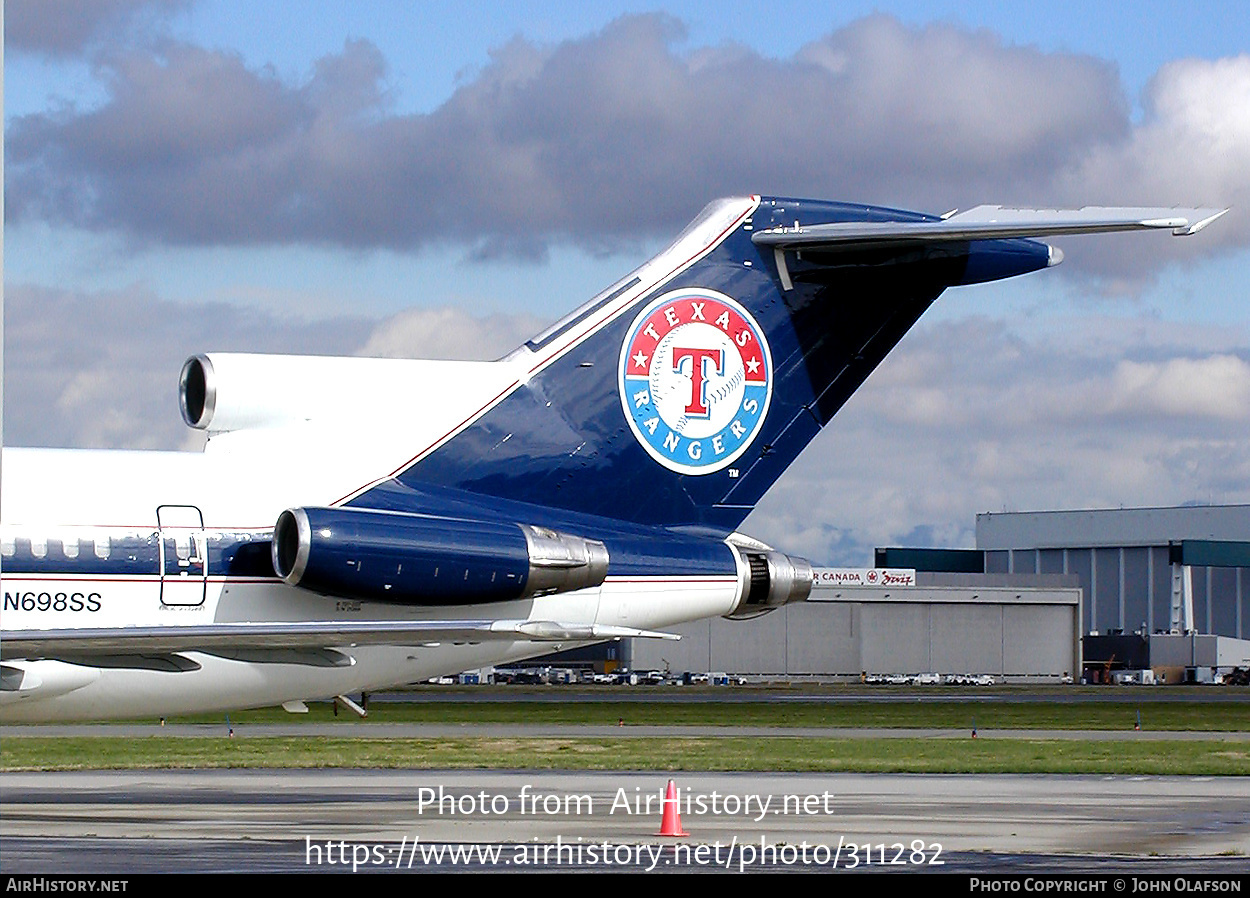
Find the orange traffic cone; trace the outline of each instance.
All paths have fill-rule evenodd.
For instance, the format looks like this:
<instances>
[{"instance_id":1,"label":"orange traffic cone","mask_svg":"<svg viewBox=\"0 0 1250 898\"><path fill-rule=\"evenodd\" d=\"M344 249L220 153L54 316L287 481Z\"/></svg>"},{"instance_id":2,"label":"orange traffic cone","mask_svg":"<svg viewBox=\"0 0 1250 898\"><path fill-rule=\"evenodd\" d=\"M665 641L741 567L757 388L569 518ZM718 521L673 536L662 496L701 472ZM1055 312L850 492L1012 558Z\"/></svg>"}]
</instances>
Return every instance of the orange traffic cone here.
<instances>
[{"instance_id":1,"label":"orange traffic cone","mask_svg":"<svg viewBox=\"0 0 1250 898\"><path fill-rule=\"evenodd\" d=\"M661 830L655 835L675 837L686 837L690 835L682 829L674 780L669 779L663 803L663 810Z\"/></svg>"}]
</instances>

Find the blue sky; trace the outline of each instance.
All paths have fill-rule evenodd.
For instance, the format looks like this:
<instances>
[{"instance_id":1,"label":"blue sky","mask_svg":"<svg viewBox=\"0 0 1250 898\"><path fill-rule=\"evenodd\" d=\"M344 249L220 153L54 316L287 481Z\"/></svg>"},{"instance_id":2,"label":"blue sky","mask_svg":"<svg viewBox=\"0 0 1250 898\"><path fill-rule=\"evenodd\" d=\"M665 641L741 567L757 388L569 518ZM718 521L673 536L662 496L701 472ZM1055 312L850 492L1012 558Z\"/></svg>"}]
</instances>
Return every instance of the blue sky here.
<instances>
[{"instance_id":1,"label":"blue sky","mask_svg":"<svg viewBox=\"0 0 1250 898\"><path fill-rule=\"evenodd\" d=\"M391 63L403 110L427 111L446 99L465 72L484 65L491 51L518 34L548 44L594 31L625 13L661 11L684 22L692 47L737 42L777 56L789 55L814 37L874 12L885 12L917 27L940 20L992 31L1014 44L1036 46L1044 50L1090 54L1115 61L1130 95L1136 95L1164 63L1182 57L1217 58L1245 53L1247 41L1244 6L1231 0L1186 5L1164 0L1143 0L1130 4L1071 2L1021 3L975 2L810 2L782 0L768 4L691 2L637 3L434 2L418 4L364 0L349 4L327 0L305 0L294 14L288 2L199 2L170 16L166 31L177 38L210 47L230 48L254 66L272 65L289 77L303 76L313 59L341 48L344 39L363 36L377 44ZM85 63L49 65L31 56L9 58L5 109L10 116L42 108L51 92L65 96L99 97Z\"/></svg>"},{"instance_id":2,"label":"blue sky","mask_svg":"<svg viewBox=\"0 0 1250 898\"><path fill-rule=\"evenodd\" d=\"M306 81L317 58L341 51L345 41L364 38L378 47L386 61L390 112L430 113L490 62L491 54L517 37L545 46L586 36L625 14L657 11L680 22L686 36L676 42L678 51L733 44L745 45L768 57L784 58L836 28L881 10L916 28L942 21L970 31L987 30L1008 45L1092 56L1115 64L1127 100L1136 105L1149 80L1169 61L1189 57L1212 60L1241 53L1250 43L1250 32L1236 3L1207 3L1196 8L1161 2L1128 4L874 3L670 4L429 3L341 2L305 2L294 15L288 4L209 2L178 4L139 37L174 40L236 54L252 69L269 70L293 85ZM527 266L519 279L512 264L465 264L455 251L395 253L379 248L349 253L304 245L245 247L143 245L128 234L57 227L55 235L35 222L10 225L9 281L113 290L139 285L172 300L287 303L289 312L313 317L332 316L349 309L369 314L393 313L416 304L471 301L482 313L522 309L549 319L614 277L663 242L664 234L643 235L625 251L591 256L554 244L550 264ZM11 51L7 60L6 113L8 120L69 105L82 111L103 104L108 96L98 69L98 54L131 48L135 30L103 40L97 52L70 56ZM1202 306L1204 317L1238 316L1235 303ZM1213 283L1227 283L1228 261L1209 273ZM1159 315L1175 312L1172 302L1152 302ZM1162 285L1164 292L1146 300L1175 295L1172 285ZM1125 197L1124 202L1149 202L1149 197Z\"/></svg>"},{"instance_id":3,"label":"blue sky","mask_svg":"<svg viewBox=\"0 0 1250 898\"><path fill-rule=\"evenodd\" d=\"M68 18L53 0L30 6L9 0L6 42L6 442L84 446L190 446L169 397L181 357L212 349L438 355L500 352L617 278L674 234L716 191L775 190L941 211L988 201L1042 205L1194 203L1233 206L1226 219L1189 241L1153 236L1063 242L1069 260L1059 270L945 296L777 488L751 522L760 534L818 559L861 561L872 545L909 540L966 545L978 510L1250 500L1250 349L1250 56L1250 26L1239 4L772 3L768 4L310 3L78 0ZM789 510L796 495L821 497L821 513L800 519ZM715 124L691 123L706 109L718 110ZM802 81L810 104L786 95Z\"/></svg>"}]
</instances>

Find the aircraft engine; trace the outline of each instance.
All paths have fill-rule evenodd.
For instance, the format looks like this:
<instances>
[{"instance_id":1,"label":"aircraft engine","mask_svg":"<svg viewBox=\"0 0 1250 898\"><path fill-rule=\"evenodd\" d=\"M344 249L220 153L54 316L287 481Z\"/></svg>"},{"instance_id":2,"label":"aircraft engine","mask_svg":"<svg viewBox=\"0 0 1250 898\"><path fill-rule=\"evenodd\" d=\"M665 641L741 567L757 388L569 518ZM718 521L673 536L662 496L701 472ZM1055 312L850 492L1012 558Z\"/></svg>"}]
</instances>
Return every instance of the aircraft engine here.
<instances>
[{"instance_id":1,"label":"aircraft engine","mask_svg":"<svg viewBox=\"0 0 1250 898\"><path fill-rule=\"evenodd\" d=\"M237 353L215 353L192 356L183 364L179 388L181 414L186 423L211 435L254 428L266 428L328 420L341 427L344 420L367 420L385 414L394 393L407 384L421 384L432 376L432 366L440 366L439 377L461 377L489 362L441 363L425 360L303 356ZM390 384L393 390L379 391L377 384Z\"/></svg>"},{"instance_id":2,"label":"aircraft engine","mask_svg":"<svg viewBox=\"0 0 1250 898\"><path fill-rule=\"evenodd\" d=\"M733 545L740 560L740 578L742 582L742 597L734 611L725 616L734 619L751 619L790 602L807 600L813 586L813 570L810 563L803 558L761 548Z\"/></svg>"},{"instance_id":3,"label":"aircraft engine","mask_svg":"<svg viewBox=\"0 0 1250 898\"><path fill-rule=\"evenodd\" d=\"M290 509L279 515L272 542L274 570L288 584L335 597L409 605L464 605L512 600L600 586L608 571L608 552L603 543L532 525L356 509L311 507Z\"/></svg>"}]
</instances>

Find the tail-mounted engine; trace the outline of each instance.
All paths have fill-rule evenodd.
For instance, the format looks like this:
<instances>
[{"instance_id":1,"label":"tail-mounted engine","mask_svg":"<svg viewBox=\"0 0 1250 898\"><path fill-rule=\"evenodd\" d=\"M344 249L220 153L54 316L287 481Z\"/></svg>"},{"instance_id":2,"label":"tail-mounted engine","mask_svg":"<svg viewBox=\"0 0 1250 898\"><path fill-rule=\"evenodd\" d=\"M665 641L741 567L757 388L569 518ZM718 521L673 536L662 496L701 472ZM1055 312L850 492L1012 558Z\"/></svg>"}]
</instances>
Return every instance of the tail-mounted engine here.
<instances>
[{"instance_id":1,"label":"tail-mounted engine","mask_svg":"<svg viewBox=\"0 0 1250 898\"><path fill-rule=\"evenodd\" d=\"M477 378L494 363L341 357L295 356L240 353L216 353L188 358L181 371L179 392L182 417L188 425L213 435L238 430L284 426L325 420L341 427L344 420L371 420L392 410L391 404L404 385L428 382L432 376L463 381ZM392 389L378 390L378 384L388 384Z\"/></svg>"},{"instance_id":2,"label":"tail-mounted engine","mask_svg":"<svg viewBox=\"0 0 1250 898\"><path fill-rule=\"evenodd\" d=\"M741 561L739 567L742 584L742 597L735 609L727 617L733 619L748 619L759 616L787 603L806 600L810 594L813 583L813 569L807 560L766 549L760 544L745 546L735 544L731 545Z\"/></svg>"},{"instance_id":3,"label":"tail-mounted engine","mask_svg":"<svg viewBox=\"0 0 1250 898\"><path fill-rule=\"evenodd\" d=\"M279 515L272 542L272 561L279 576L290 585L341 598L421 606L473 604L506 601L600 586L606 577L609 558L604 543L530 525L344 508L293 508Z\"/></svg>"}]
</instances>

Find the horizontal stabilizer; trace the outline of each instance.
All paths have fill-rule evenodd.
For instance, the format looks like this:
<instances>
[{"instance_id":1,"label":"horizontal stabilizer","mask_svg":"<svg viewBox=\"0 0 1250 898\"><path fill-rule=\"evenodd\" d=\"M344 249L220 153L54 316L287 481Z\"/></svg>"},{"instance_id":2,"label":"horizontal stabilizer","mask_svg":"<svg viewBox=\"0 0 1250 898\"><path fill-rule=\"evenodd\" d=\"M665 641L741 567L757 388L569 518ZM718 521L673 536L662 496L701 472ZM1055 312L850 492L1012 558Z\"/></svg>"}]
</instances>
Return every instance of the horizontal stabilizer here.
<instances>
[{"instance_id":1,"label":"horizontal stabilizer","mask_svg":"<svg viewBox=\"0 0 1250 898\"><path fill-rule=\"evenodd\" d=\"M74 663L91 664L91 656L110 657L133 653L147 655L192 651L228 656L231 652L253 654L248 650L313 649L383 644L476 643L492 641L539 641L544 642L599 641L625 637L679 639L677 635L619 626L519 620L466 620L458 621L380 621L345 624L337 622L228 623L197 626L172 626L6 631L0 649L5 660L73 657ZM270 655L276 663L284 660L280 652Z\"/></svg>"},{"instance_id":2,"label":"horizontal stabilizer","mask_svg":"<svg viewBox=\"0 0 1250 898\"><path fill-rule=\"evenodd\" d=\"M983 205L945 218L921 221L866 221L836 222L766 229L752 235L755 244L783 248L813 248L846 245L875 245L916 241L920 242L1039 237L1157 229L1169 229L1175 237L1194 234L1225 213L1227 209L1085 207L1077 210L1039 210Z\"/></svg>"}]
</instances>

